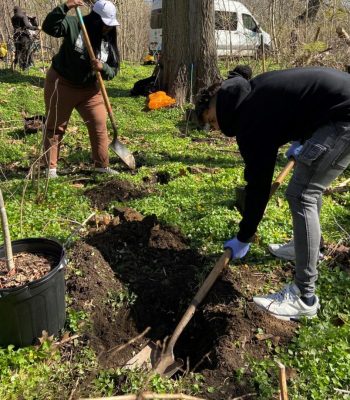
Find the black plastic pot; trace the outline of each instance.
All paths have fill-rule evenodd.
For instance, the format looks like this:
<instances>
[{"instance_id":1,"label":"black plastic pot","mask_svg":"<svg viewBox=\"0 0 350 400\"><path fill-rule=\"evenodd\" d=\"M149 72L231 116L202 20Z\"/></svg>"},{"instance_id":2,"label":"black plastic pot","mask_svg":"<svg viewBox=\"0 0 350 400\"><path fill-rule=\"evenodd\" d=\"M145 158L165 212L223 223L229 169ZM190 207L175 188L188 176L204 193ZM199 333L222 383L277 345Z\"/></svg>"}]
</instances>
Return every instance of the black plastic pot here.
<instances>
[{"instance_id":1,"label":"black plastic pot","mask_svg":"<svg viewBox=\"0 0 350 400\"><path fill-rule=\"evenodd\" d=\"M12 241L13 254L21 252L38 253L51 256L57 259L57 265L50 272L40 279L33 281L28 284L14 288L4 289L0 289L0 345L5 346L12 344L16 346L25 346L34 344L37 338L42 336L42 330L47 331L49 335L56 335L64 325L65 321L65 289L64 272L66 263L65 256L65 251L62 245L56 241L42 238L35 238ZM4 247L0 246L0 257L4 257Z\"/></svg>"}]
</instances>

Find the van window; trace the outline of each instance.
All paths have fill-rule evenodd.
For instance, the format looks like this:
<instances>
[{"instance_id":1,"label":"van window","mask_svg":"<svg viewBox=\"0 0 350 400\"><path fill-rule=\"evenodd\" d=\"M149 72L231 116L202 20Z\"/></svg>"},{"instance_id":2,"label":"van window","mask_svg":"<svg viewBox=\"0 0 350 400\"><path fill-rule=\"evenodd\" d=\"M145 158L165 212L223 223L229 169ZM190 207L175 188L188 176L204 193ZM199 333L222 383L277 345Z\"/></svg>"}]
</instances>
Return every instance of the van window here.
<instances>
[{"instance_id":1,"label":"van window","mask_svg":"<svg viewBox=\"0 0 350 400\"><path fill-rule=\"evenodd\" d=\"M254 32L258 32L258 26L254 20L251 15L246 14L242 14L243 25L244 27L245 28Z\"/></svg>"},{"instance_id":2,"label":"van window","mask_svg":"<svg viewBox=\"0 0 350 400\"><path fill-rule=\"evenodd\" d=\"M215 11L215 30L226 30L233 31L237 30L237 13L233 12L223 11Z\"/></svg>"},{"instance_id":3,"label":"van window","mask_svg":"<svg viewBox=\"0 0 350 400\"><path fill-rule=\"evenodd\" d=\"M162 29L162 9L156 9L151 11L151 29Z\"/></svg>"}]
</instances>

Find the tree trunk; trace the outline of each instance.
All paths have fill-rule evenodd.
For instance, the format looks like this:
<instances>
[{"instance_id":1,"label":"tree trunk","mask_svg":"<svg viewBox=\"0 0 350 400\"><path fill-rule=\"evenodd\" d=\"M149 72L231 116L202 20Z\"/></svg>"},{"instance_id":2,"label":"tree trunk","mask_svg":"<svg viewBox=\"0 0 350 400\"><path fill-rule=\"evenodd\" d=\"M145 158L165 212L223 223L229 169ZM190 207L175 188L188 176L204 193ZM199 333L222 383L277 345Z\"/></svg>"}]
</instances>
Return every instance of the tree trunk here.
<instances>
[{"instance_id":1,"label":"tree trunk","mask_svg":"<svg viewBox=\"0 0 350 400\"><path fill-rule=\"evenodd\" d=\"M318 12L322 3L322 0L308 0L307 7L305 11L295 19L297 20L295 21L300 22L315 21Z\"/></svg>"},{"instance_id":2,"label":"tree trunk","mask_svg":"<svg viewBox=\"0 0 350 400\"><path fill-rule=\"evenodd\" d=\"M163 24L162 51L162 59L161 57L162 68L160 76L162 88L173 97L175 97L178 104L182 105L187 100L192 100L192 98L202 87L207 86L219 80L215 40L215 25L214 4L213 0L163 0L162 17Z\"/></svg>"}]
</instances>

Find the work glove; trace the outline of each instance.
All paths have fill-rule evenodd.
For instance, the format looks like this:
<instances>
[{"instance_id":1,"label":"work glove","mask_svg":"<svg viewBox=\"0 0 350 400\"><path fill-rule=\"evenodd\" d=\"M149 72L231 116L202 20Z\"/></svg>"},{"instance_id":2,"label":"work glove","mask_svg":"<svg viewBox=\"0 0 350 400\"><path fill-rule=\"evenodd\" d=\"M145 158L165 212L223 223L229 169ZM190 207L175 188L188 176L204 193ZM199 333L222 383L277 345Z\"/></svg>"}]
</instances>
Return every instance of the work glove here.
<instances>
[{"instance_id":1,"label":"work glove","mask_svg":"<svg viewBox=\"0 0 350 400\"><path fill-rule=\"evenodd\" d=\"M224 243L224 249L230 249L231 251L231 259L239 259L245 256L248 252L250 248L250 243L244 243L240 241L235 237L234 238L229 240Z\"/></svg>"},{"instance_id":2,"label":"work glove","mask_svg":"<svg viewBox=\"0 0 350 400\"><path fill-rule=\"evenodd\" d=\"M292 158L296 158L300 153L303 147L299 141L294 141L285 154L288 159Z\"/></svg>"}]
</instances>

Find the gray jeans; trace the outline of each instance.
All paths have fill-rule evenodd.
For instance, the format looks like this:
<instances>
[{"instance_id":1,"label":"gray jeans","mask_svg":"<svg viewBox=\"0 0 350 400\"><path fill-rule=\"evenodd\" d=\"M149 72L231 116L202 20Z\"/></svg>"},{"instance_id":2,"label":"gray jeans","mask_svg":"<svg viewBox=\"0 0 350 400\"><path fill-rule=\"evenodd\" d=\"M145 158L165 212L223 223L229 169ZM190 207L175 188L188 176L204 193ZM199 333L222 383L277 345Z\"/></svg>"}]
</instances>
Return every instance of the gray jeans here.
<instances>
[{"instance_id":1,"label":"gray jeans","mask_svg":"<svg viewBox=\"0 0 350 400\"><path fill-rule=\"evenodd\" d=\"M319 217L319 213L322 202L322 192L346 169L350 162L350 122L330 122L316 130L310 139L305 142L302 150L296 160L296 166L286 192L286 196L292 213L296 261L296 267L295 282L301 291L302 296L308 297L314 295L317 276L317 266L321 233Z\"/></svg>"}]
</instances>

